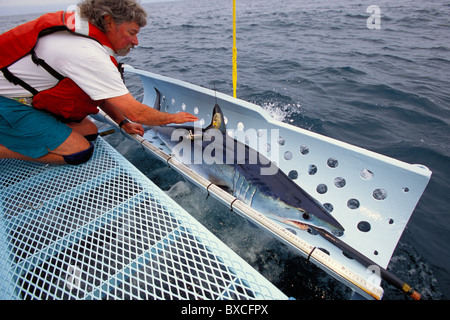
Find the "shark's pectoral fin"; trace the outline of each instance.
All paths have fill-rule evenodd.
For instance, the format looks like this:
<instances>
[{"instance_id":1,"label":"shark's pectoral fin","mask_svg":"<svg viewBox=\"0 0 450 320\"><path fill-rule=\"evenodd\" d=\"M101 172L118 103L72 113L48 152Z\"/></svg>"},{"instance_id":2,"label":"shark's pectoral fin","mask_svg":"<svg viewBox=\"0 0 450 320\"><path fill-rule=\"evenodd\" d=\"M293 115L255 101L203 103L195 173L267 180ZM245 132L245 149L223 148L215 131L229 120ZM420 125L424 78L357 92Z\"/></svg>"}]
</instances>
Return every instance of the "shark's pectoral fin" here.
<instances>
[{"instance_id":1,"label":"shark's pectoral fin","mask_svg":"<svg viewBox=\"0 0 450 320\"><path fill-rule=\"evenodd\" d=\"M218 187L230 194L233 194L233 190L229 188L231 187L224 185L217 185Z\"/></svg>"}]
</instances>

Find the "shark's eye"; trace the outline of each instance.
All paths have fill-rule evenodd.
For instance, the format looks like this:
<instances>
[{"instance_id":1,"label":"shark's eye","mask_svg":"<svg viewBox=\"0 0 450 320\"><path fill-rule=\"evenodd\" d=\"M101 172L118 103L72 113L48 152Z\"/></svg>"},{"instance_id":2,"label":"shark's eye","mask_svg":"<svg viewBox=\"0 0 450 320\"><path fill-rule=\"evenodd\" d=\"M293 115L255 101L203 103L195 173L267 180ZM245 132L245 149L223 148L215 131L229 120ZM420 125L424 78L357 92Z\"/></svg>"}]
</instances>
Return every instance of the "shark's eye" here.
<instances>
[{"instance_id":1,"label":"shark's eye","mask_svg":"<svg viewBox=\"0 0 450 320\"><path fill-rule=\"evenodd\" d=\"M310 215L307 213L303 213L303 219L308 220L310 219Z\"/></svg>"}]
</instances>

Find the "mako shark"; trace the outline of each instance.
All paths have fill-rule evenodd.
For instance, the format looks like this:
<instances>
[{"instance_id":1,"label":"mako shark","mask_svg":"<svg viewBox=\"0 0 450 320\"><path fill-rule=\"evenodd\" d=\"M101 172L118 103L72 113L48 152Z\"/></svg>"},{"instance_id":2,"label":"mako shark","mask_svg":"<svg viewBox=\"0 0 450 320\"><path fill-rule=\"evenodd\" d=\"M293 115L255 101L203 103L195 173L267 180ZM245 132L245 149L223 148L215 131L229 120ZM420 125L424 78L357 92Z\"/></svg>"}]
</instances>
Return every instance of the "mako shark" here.
<instances>
[{"instance_id":1,"label":"mako shark","mask_svg":"<svg viewBox=\"0 0 450 320\"><path fill-rule=\"evenodd\" d=\"M192 126L178 125L157 126L151 127L156 134L179 160L200 175L206 179L227 191L235 197L259 212L274 220L314 233L314 227L326 230L338 236L343 234L344 228L320 203L305 191L272 162L262 154L230 136L226 132L223 114L219 105L214 105L211 124L204 129ZM159 108L159 103L155 103L155 108ZM200 154L200 159L196 157Z\"/></svg>"}]
</instances>

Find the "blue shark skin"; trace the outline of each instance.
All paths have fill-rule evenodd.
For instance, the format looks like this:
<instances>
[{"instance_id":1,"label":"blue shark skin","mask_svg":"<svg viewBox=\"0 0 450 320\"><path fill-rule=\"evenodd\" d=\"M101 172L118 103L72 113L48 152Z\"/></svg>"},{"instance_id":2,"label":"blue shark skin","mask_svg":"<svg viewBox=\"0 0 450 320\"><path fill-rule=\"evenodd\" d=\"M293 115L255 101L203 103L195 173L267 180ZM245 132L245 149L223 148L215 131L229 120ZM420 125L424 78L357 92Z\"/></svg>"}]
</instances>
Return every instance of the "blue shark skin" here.
<instances>
[{"instance_id":1,"label":"blue shark skin","mask_svg":"<svg viewBox=\"0 0 450 320\"><path fill-rule=\"evenodd\" d=\"M281 170L273 163L260 153L226 134L222 111L216 103L213 113L213 120L210 126L200 131L192 126L169 126L151 127L157 135L182 162L204 178L221 187L249 206L270 218L303 229L307 229L305 225L321 228L339 236L343 234L344 229L321 204L295 183ZM219 116L219 129L215 128L214 121ZM270 174L261 174L266 170Z\"/></svg>"}]
</instances>

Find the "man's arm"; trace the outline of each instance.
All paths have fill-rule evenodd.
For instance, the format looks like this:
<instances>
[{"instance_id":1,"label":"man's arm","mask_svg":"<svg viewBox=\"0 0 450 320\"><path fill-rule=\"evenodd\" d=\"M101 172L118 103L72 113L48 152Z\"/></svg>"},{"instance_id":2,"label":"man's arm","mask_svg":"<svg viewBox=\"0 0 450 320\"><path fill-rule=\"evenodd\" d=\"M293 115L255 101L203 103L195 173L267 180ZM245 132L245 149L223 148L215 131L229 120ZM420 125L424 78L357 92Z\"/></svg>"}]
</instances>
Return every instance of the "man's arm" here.
<instances>
[{"instance_id":1,"label":"man's arm","mask_svg":"<svg viewBox=\"0 0 450 320\"><path fill-rule=\"evenodd\" d=\"M107 114L118 124L120 124L126 117L124 113L118 108L111 104L106 101L105 102L100 108ZM130 122L126 122L122 127L123 130L130 134L137 134L141 136L143 136L144 132L143 126L137 123Z\"/></svg>"},{"instance_id":2,"label":"man's arm","mask_svg":"<svg viewBox=\"0 0 450 320\"><path fill-rule=\"evenodd\" d=\"M123 117L125 117L132 121L145 125L152 126L163 125L171 123L175 123L179 124L187 122L193 122L199 119L195 116L185 112L181 112L173 114L159 111L139 102L129 93L118 97L106 99L104 108L112 110L117 113L119 118L121 112ZM124 119L116 119L120 121ZM105 109L104 111L110 114Z\"/></svg>"}]
</instances>

